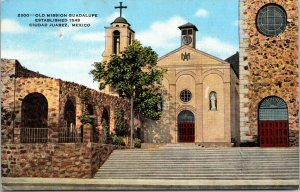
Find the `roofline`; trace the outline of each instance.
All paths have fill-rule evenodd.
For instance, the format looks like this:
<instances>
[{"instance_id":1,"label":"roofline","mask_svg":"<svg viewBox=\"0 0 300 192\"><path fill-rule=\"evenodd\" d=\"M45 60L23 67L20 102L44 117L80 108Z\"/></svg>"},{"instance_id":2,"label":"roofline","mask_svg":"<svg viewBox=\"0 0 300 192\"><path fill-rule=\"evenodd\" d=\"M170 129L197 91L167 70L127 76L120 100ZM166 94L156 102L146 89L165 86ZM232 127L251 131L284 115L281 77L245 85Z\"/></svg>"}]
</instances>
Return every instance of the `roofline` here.
<instances>
[{"instance_id":1,"label":"roofline","mask_svg":"<svg viewBox=\"0 0 300 192\"><path fill-rule=\"evenodd\" d=\"M193 48L187 45L183 45L185 46L182 46L162 56L158 58L158 62L159 61L180 50L184 48L188 48L189 49L194 50L199 53L204 54L206 56L210 57L219 61L225 64L225 63L231 65L230 63L224 60L212 55L202 51L195 48Z\"/></svg>"}]
</instances>

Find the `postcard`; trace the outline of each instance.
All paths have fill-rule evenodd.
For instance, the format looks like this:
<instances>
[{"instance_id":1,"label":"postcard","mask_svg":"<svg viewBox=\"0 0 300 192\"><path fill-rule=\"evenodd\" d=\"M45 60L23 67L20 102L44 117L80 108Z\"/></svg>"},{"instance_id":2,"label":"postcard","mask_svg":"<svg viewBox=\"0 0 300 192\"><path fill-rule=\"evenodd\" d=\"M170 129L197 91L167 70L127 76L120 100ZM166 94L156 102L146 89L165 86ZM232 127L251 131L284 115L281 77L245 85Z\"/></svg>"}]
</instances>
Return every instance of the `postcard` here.
<instances>
[{"instance_id":1,"label":"postcard","mask_svg":"<svg viewBox=\"0 0 300 192\"><path fill-rule=\"evenodd\" d=\"M151 0L110 1L104 0L23 0L1 0L1 174L3 190L172 190L299 189L299 149L298 14L298 1L264 0L260 1L252 0Z\"/></svg>"}]
</instances>

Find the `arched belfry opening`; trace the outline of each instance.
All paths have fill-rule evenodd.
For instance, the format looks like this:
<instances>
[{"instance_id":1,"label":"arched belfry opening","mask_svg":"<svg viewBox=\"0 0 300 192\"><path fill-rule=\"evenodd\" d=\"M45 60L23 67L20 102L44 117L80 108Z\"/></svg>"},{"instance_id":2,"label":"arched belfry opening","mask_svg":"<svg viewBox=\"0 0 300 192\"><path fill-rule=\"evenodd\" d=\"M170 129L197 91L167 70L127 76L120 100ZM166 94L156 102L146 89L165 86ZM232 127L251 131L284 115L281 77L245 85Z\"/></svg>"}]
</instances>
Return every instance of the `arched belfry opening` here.
<instances>
[{"instance_id":1,"label":"arched belfry opening","mask_svg":"<svg viewBox=\"0 0 300 192\"><path fill-rule=\"evenodd\" d=\"M116 31L113 31L113 53L115 54L119 54L120 52L120 32L118 30L114 30Z\"/></svg>"},{"instance_id":2,"label":"arched belfry opening","mask_svg":"<svg viewBox=\"0 0 300 192\"><path fill-rule=\"evenodd\" d=\"M286 104L284 100L280 98L275 96L271 96L266 98L262 100L259 106L259 118L258 116L259 121L258 125L259 127L258 131L259 135L259 145L262 147L288 147L289 143L288 109Z\"/></svg>"},{"instance_id":3,"label":"arched belfry opening","mask_svg":"<svg viewBox=\"0 0 300 192\"><path fill-rule=\"evenodd\" d=\"M130 45L131 45L133 41L135 36L134 37L135 32L134 31L131 27L130 23L124 18L122 14L122 10L127 8L127 6L123 6L121 1L120 5L115 7L115 8L120 10L120 14L112 23L111 21L111 26L107 27L105 27L105 36L106 46L103 55L103 59L107 61L111 59L111 55L114 54L119 54L123 51Z\"/></svg>"},{"instance_id":4,"label":"arched belfry opening","mask_svg":"<svg viewBox=\"0 0 300 192\"><path fill-rule=\"evenodd\" d=\"M194 142L195 140L195 119L194 115L191 111L185 110L184 110L179 113L177 121L178 121L178 142Z\"/></svg>"}]
</instances>

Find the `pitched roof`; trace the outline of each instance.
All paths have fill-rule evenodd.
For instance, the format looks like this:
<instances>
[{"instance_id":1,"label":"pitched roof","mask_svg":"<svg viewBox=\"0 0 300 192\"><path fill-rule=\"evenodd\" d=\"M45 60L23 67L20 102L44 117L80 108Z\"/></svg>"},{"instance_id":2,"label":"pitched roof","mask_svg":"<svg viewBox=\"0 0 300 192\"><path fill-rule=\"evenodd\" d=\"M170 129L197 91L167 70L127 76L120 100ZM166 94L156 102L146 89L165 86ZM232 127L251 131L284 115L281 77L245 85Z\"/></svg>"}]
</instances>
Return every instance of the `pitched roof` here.
<instances>
[{"instance_id":1,"label":"pitched roof","mask_svg":"<svg viewBox=\"0 0 300 192\"><path fill-rule=\"evenodd\" d=\"M225 60L226 62L227 60L228 64L229 62L233 70L239 79L239 52L236 52L236 53Z\"/></svg>"},{"instance_id":2,"label":"pitched roof","mask_svg":"<svg viewBox=\"0 0 300 192\"><path fill-rule=\"evenodd\" d=\"M118 17L110 24L117 23L124 23L129 25L130 27L130 25L126 19L122 17Z\"/></svg>"},{"instance_id":3,"label":"pitched roof","mask_svg":"<svg viewBox=\"0 0 300 192\"><path fill-rule=\"evenodd\" d=\"M183 25L178 27L180 29L188 28L192 28L196 30L194 31L198 31L197 27L191 23L189 22Z\"/></svg>"},{"instance_id":4,"label":"pitched roof","mask_svg":"<svg viewBox=\"0 0 300 192\"><path fill-rule=\"evenodd\" d=\"M164 55L159 58L158 57L158 61L159 61L179 51L186 48L196 52L205 56L209 57L218 61L221 63L225 63L229 64L228 62L217 57L202 51L192 47L188 46L184 45L186 46L182 46Z\"/></svg>"}]
</instances>

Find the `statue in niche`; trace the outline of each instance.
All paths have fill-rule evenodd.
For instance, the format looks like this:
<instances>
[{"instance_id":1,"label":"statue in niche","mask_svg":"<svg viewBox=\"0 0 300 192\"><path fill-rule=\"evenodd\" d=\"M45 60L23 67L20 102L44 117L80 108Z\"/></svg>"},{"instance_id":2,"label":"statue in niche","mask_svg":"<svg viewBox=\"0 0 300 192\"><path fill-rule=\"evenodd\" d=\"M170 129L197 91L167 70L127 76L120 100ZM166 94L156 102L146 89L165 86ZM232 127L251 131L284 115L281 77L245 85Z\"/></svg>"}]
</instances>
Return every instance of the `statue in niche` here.
<instances>
[{"instance_id":1,"label":"statue in niche","mask_svg":"<svg viewBox=\"0 0 300 192\"><path fill-rule=\"evenodd\" d=\"M209 97L210 101L209 103L210 105L210 110L212 111L216 111L217 109L217 96L216 92L211 92Z\"/></svg>"}]
</instances>

